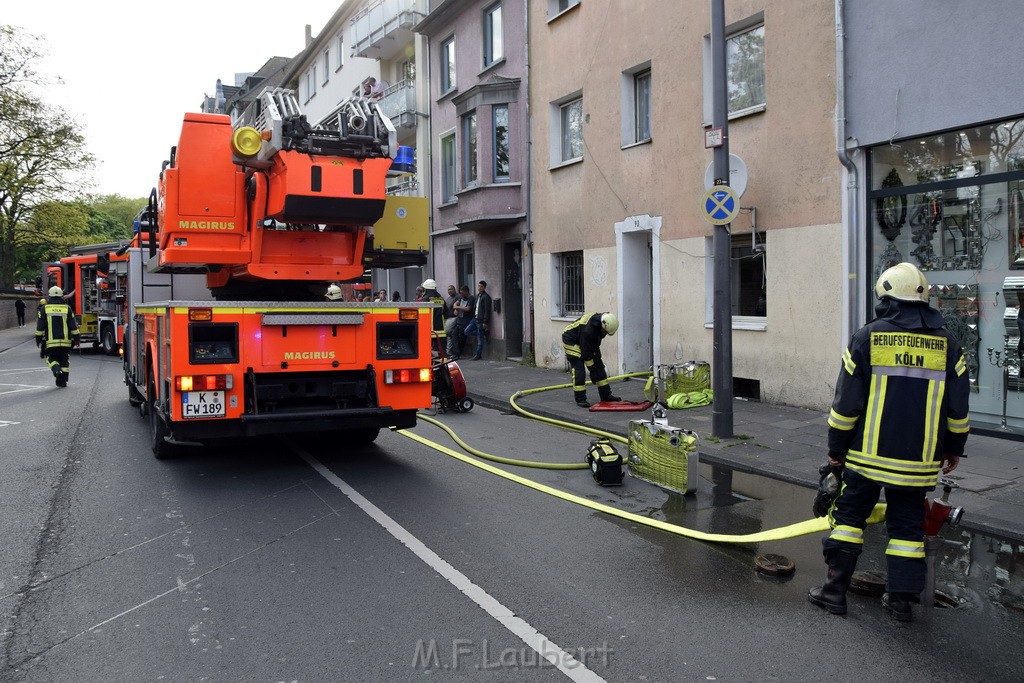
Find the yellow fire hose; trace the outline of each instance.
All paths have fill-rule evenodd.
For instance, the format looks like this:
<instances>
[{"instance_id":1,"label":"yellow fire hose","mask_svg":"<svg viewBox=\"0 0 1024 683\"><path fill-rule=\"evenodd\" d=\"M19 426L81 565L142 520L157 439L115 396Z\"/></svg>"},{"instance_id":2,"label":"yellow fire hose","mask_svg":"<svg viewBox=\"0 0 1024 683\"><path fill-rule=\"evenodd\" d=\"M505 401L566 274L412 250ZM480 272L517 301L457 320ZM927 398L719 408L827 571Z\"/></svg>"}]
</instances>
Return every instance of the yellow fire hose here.
<instances>
[{"instance_id":1,"label":"yellow fire hose","mask_svg":"<svg viewBox=\"0 0 1024 683\"><path fill-rule=\"evenodd\" d=\"M749 534L721 534L704 532L645 517L571 494L503 470L460 453L402 428L397 433L463 462L506 479L569 502L633 522L692 539L720 543L755 543L781 540L829 530L828 518L815 518L785 526ZM444 430L466 451L480 458L507 465L560 470L588 468L586 464L546 463L512 459L485 453L468 445L452 430L437 420L421 414L419 418ZM621 443L629 443L624 437L592 428L534 414L520 407L514 400L530 394L572 387L571 383L519 391L508 400L516 411L526 417L571 430L608 438ZM875 506L867 522L872 524L884 521L886 505L880 504ZM612 380L638 376L646 376L651 373L631 373L610 378Z\"/></svg>"}]
</instances>

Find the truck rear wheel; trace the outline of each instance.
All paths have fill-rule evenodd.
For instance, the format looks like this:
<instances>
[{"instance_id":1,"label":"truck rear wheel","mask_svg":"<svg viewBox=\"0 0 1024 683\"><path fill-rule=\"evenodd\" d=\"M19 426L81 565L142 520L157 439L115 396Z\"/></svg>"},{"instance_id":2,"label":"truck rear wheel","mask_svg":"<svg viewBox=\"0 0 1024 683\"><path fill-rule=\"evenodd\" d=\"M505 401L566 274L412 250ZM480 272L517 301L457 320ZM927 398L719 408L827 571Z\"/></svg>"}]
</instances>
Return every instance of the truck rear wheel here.
<instances>
[{"instance_id":1,"label":"truck rear wheel","mask_svg":"<svg viewBox=\"0 0 1024 683\"><path fill-rule=\"evenodd\" d=\"M173 457L176 453L177 447L165 440L170 433L165 421L155 406L155 386L150 385L149 396L147 410L150 422L151 434L151 447L155 457L162 460Z\"/></svg>"},{"instance_id":2,"label":"truck rear wheel","mask_svg":"<svg viewBox=\"0 0 1024 683\"><path fill-rule=\"evenodd\" d=\"M117 346L113 326L108 324L104 326L101 336L101 344L103 351L106 355L116 355L117 351Z\"/></svg>"},{"instance_id":3,"label":"truck rear wheel","mask_svg":"<svg viewBox=\"0 0 1024 683\"><path fill-rule=\"evenodd\" d=\"M365 428L353 430L343 432L344 438L351 443L358 445L367 445L373 443L379 435L380 428Z\"/></svg>"}]
</instances>

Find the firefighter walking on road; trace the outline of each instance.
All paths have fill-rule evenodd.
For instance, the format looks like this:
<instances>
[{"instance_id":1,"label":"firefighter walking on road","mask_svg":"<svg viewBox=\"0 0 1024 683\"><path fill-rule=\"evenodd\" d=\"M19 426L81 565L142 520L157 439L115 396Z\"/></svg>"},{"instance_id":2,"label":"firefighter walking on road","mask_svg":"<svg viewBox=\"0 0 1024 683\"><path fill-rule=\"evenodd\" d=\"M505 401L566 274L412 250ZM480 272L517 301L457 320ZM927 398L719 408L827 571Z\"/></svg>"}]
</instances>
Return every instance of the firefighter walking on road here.
<instances>
[{"instance_id":1,"label":"firefighter walking on road","mask_svg":"<svg viewBox=\"0 0 1024 683\"><path fill-rule=\"evenodd\" d=\"M598 389L600 401L620 401L620 398L612 395L605 367L601 356L600 345L605 336L614 335L618 328L618 320L613 313L590 313L585 314L565 328L562 335L563 348L571 369L573 391L577 405L584 408L590 408L586 393L586 371L589 370L591 380Z\"/></svg>"},{"instance_id":2,"label":"firefighter walking on road","mask_svg":"<svg viewBox=\"0 0 1024 683\"><path fill-rule=\"evenodd\" d=\"M37 321L37 327L35 335L37 345L41 348L44 356L55 378L56 387L66 387L69 375L71 347L79 345L79 332L76 318L64 298L62 288L55 286L48 291L49 296L41 306Z\"/></svg>"},{"instance_id":3,"label":"firefighter walking on road","mask_svg":"<svg viewBox=\"0 0 1024 683\"><path fill-rule=\"evenodd\" d=\"M827 511L832 532L822 543L828 570L826 584L810 590L809 601L833 614L847 613L846 594L862 547L866 520L884 488L887 505L887 591L882 602L896 621L912 621L911 605L925 587L926 566L922 524L925 516L925 493L935 488L940 470L946 474L957 468L968 434L969 376L961 346L947 329L942 315L928 304L928 282L920 270L910 263L901 263L884 271L876 282L876 318L855 333L843 358L829 420L828 455L831 466L842 468L842 481L837 497Z\"/></svg>"}]
</instances>

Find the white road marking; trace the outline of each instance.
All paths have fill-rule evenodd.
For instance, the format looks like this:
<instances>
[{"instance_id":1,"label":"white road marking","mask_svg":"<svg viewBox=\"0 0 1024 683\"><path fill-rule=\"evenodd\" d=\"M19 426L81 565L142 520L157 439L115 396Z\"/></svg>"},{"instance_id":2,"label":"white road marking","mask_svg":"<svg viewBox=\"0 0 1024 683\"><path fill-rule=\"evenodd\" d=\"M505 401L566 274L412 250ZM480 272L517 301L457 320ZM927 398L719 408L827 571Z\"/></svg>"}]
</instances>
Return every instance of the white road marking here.
<instances>
[{"instance_id":1,"label":"white road marking","mask_svg":"<svg viewBox=\"0 0 1024 683\"><path fill-rule=\"evenodd\" d=\"M47 388L42 385L9 384L4 383L0 383L0 396L34 390ZM14 387L16 388L9 389L6 387Z\"/></svg>"},{"instance_id":2,"label":"white road marking","mask_svg":"<svg viewBox=\"0 0 1024 683\"><path fill-rule=\"evenodd\" d=\"M561 671L571 680L591 683L604 682L602 678L585 666L499 602L420 541L408 531L307 452L286 438L287 443L315 470L418 557L460 591L472 600L488 614Z\"/></svg>"}]
</instances>

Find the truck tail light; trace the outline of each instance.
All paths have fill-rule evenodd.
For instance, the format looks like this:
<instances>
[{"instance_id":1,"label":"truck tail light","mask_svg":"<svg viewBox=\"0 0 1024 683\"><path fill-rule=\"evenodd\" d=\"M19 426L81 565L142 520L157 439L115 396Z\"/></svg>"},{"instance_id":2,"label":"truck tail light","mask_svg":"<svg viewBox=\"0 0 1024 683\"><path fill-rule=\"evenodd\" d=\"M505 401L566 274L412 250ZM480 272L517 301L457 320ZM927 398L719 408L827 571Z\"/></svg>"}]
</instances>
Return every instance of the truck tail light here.
<instances>
[{"instance_id":1,"label":"truck tail light","mask_svg":"<svg viewBox=\"0 0 1024 683\"><path fill-rule=\"evenodd\" d=\"M433 379L430 368L419 368L417 369L406 369L384 370L384 378L385 384L394 384L424 382L429 382Z\"/></svg>"},{"instance_id":2,"label":"truck tail light","mask_svg":"<svg viewBox=\"0 0 1024 683\"><path fill-rule=\"evenodd\" d=\"M177 391L205 391L228 390L233 388L233 376L229 374L227 375L214 375L197 375L175 376L175 387Z\"/></svg>"}]
</instances>

